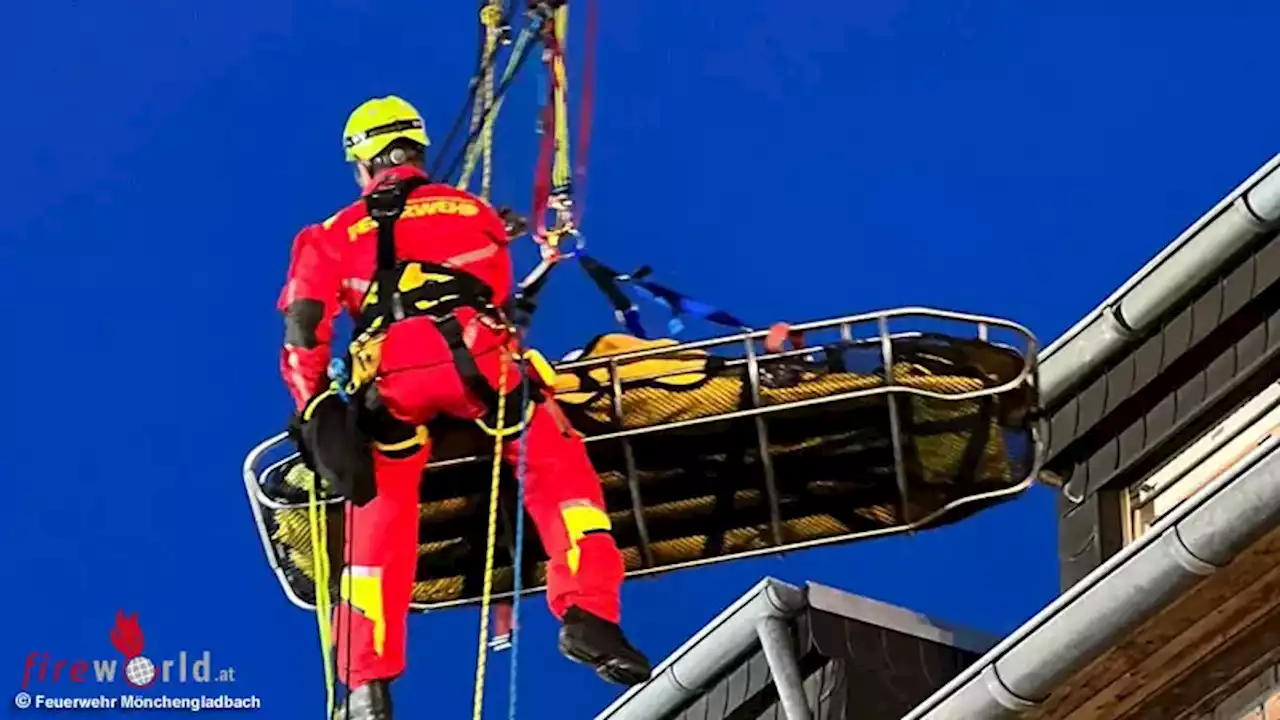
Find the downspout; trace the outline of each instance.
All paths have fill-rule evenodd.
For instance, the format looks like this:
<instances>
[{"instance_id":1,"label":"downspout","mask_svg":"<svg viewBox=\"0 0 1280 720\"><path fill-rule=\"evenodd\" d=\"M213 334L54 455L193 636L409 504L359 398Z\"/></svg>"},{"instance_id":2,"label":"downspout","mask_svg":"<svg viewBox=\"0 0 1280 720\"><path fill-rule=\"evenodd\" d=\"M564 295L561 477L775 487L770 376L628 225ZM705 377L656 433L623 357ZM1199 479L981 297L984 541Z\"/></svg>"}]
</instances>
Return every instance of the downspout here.
<instances>
[{"instance_id":1,"label":"downspout","mask_svg":"<svg viewBox=\"0 0 1280 720\"><path fill-rule=\"evenodd\" d=\"M757 633L773 679L786 720L812 720L812 716L803 687L803 679L798 666L795 648L787 621L778 617L767 617L757 627Z\"/></svg>"},{"instance_id":2,"label":"downspout","mask_svg":"<svg viewBox=\"0 0 1280 720\"><path fill-rule=\"evenodd\" d=\"M665 717L696 698L718 679L724 671L738 661L761 640L758 628L773 618L784 620L791 618L806 607L806 594L800 588L766 577L710 623L705 630L689 640L656 669L650 680L629 690L597 716L595 720L652 720Z\"/></svg>"}]
</instances>

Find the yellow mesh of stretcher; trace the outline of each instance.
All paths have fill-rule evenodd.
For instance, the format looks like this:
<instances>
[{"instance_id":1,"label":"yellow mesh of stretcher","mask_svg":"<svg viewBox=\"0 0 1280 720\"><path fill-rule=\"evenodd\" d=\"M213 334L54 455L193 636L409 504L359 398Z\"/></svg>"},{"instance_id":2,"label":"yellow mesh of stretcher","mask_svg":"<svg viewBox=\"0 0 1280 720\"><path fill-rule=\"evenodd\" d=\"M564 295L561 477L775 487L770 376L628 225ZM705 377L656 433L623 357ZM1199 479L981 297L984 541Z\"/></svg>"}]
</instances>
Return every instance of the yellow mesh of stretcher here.
<instances>
[{"instance_id":1,"label":"yellow mesh of stretcher","mask_svg":"<svg viewBox=\"0 0 1280 720\"><path fill-rule=\"evenodd\" d=\"M623 388L621 427L636 428L727 413L740 409L744 382L734 374L709 371L708 356L699 352L685 352L678 355L620 363L616 368ZM959 496L951 483L976 427L913 437L919 479L910 492L915 518ZM556 381L557 399L569 410L583 413L595 422L616 427L608 368L597 368L588 373L560 373ZM782 388L760 387L762 406L824 397L884 385L882 375L806 372L799 381ZM992 418L975 474L977 485L965 495L1005 486L1016 482L1001 426ZM313 580L309 532L305 510L276 511L273 539L287 549L287 555L298 570ZM976 378L932 374L918 365L897 362L892 370L895 384L950 395L982 390L984 384ZM789 544L850 534L855 530L834 514L820 513L782 520L783 534ZM953 401L906 395L915 423L932 423L973 416L978 410L979 400ZM671 565L701 558L711 538L704 533L652 542L650 548L656 566ZM721 535L719 556L728 556L772 546L769 524L731 525ZM419 516L430 523L470 516L479 523L478 506L486 500L481 494L422 503ZM417 603L441 603L459 599L464 592L465 578L461 575L418 580L412 596ZM717 500L710 494L644 508L646 522L708 513ZM655 346L674 345L674 341L643 341L627 336L605 336L591 348L590 357ZM853 513L881 526L904 523L902 507L897 503L860 504ZM842 440L837 434L771 446L771 454L778 458ZM757 489L740 489L733 494L734 510L756 507L767 501ZM419 544L419 557L458 551L462 538ZM310 472L299 466L291 469L284 482L302 490L313 480ZM643 568L641 552L635 545L621 548L628 573ZM630 508L610 508L616 530L634 524ZM605 488L625 487L624 473L611 470L600 473ZM511 587L513 569L504 566L495 570L495 588ZM546 563L541 561L532 572L538 585L545 583ZM340 514L335 510L330 527L340 527ZM650 471L648 481L660 481L662 473ZM822 492L822 480L813 489ZM770 423L786 423L782 417Z\"/></svg>"},{"instance_id":2,"label":"yellow mesh of stretcher","mask_svg":"<svg viewBox=\"0 0 1280 720\"><path fill-rule=\"evenodd\" d=\"M708 372L709 355L696 349L679 353L625 360L616 365L622 389L621 429L628 429L695 419L739 410L745 382L738 377ZM597 366L589 370L559 373L555 387L557 400L563 405L583 407L591 418L606 424L613 419L611 370L608 366ZM775 405L873 388L884 384L883 376L853 373L810 373L797 384L781 388L760 387L761 405ZM975 378L932 375L917 366L899 362L894 369L894 384L946 394L958 394L982 389L983 384ZM645 340L621 334L603 336L584 357L591 358L677 345L672 339ZM585 390L584 376L600 389Z\"/></svg>"}]
</instances>

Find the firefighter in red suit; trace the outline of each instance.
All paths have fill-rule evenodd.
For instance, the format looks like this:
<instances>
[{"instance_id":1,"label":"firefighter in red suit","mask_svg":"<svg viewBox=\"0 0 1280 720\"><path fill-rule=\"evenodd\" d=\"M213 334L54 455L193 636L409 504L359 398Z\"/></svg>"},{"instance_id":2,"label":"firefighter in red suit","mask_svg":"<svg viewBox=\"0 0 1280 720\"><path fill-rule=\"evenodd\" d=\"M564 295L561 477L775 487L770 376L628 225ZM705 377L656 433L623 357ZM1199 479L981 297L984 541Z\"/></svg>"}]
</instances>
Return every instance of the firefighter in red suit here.
<instances>
[{"instance_id":1,"label":"firefighter in red suit","mask_svg":"<svg viewBox=\"0 0 1280 720\"><path fill-rule=\"evenodd\" d=\"M349 695L341 717L365 720L391 718L389 683L405 670L406 622L417 563L419 485L430 450L424 425L441 414L487 424L497 422L494 405L504 367L507 390L521 388L520 363L513 359L514 338L501 310L512 294L513 280L505 223L485 201L464 191L427 181L423 168L428 141L420 115L405 101L394 96L367 101L351 114L344 136L348 156L364 194L321 224L304 228L294 241L287 280L278 304L287 324L280 369L299 411L327 391L333 318L344 308L352 315L357 337L371 337L373 371L368 383L376 405L395 419L397 430L372 442L376 494L363 506L348 505L348 542L341 597L333 619L338 671ZM521 418L519 391L505 403L517 409L505 427L525 423L526 506L549 558L548 601L552 613L562 620L559 650L569 658L593 666L602 677L627 685L647 680L649 661L626 640L620 629L619 589L624 576L624 563L612 537L599 482L580 437L567 426L550 397L540 397ZM505 443L505 460L514 463L517 451L514 437ZM353 374L360 364L353 353Z\"/></svg>"}]
</instances>

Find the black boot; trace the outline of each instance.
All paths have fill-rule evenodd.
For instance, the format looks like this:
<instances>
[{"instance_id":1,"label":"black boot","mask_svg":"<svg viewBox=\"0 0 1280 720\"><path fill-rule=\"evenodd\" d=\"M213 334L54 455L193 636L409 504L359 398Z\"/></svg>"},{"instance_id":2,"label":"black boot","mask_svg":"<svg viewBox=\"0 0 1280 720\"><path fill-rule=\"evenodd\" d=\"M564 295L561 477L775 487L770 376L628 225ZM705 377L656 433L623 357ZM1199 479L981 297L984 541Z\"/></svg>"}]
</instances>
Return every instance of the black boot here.
<instances>
[{"instance_id":1,"label":"black boot","mask_svg":"<svg viewBox=\"0 0 1280 720\"><path fill-rule=\"evenodd\" d=\"M607 681L629 686L638 684L649 679L651 671L650 661L627 641L619 626L572 605L565 614L559 637L559 649L564 656L573 661L592 666L600 677Z\"/></svg>"},{"instance_id":2,"label":"black boot","mask_svg":"<svg viewBox=\"0 0 1280 720\"><path fill-rule=\"evenodd\" d=\"M392 704L388 680L375 680L349 691L346 698L337 701L333 720L392 720Z\"/></svg>"}]
</instances>

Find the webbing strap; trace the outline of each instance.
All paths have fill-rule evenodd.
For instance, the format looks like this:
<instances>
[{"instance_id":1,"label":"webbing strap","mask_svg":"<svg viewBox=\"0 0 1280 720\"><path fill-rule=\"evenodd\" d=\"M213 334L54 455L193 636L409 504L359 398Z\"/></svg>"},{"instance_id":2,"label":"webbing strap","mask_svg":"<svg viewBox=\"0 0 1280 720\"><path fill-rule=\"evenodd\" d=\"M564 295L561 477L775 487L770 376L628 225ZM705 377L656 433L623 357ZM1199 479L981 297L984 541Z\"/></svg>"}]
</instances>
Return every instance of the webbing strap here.
<instances>
[{"instance_id":1,"label":"webbing strap","mask_svg":"<svg viewBox=\"0 0 1280 720\"><path fill-rule=\"evenodd\" d=\"M639 292L668 309L672 316L668 324L670 332L677 335L684 326L679 317L686 315L700 318L719 325L737 330L748 331L752 329L743 321L721 309L694 299L687 295L650 281L635 279L629 280Z\"/></svg>"},{"instance_id":2,"label":"webbing strap","mask_svg":"<svg viewBox=\"0 0 1280 720\"><path fill-rule=\"evenodd\" d=\"M613 307L618 320L631 334L643 339L647 337L636 306L618 286L619 273L586 255L579 255L579 262L584 271Z\"/></svg>"},{"instance_id":3,"label":"webbing strap","mask_svg":"<svg viewBox=\"0 0 1280 720\"><path fill-rule=\"evenodd\" d=\"M555 109L555 116L553 122L553 131L556 152L552 167L552 192L565 192L572 181L570 159L570 139L568 123L568 80L564 57L564 48L566 40L568 23L568 5L564 4L557 8L551 25L548 30L546 45L548 49L548 68L551 79L551 101Z\"/></svg>"},{"instance_id":4,"label":"webbing strap","mask_svg":"<svg viewBox=\"0 0 1280 720\"><path fill-rule=\"evenodd\" d=\"M533 189L532 213L536 221L534 238L542 246L543 260L553 260L564 254L560 249L561 240L570 236L577 237L572 202L572 168L570 164L570 138L567 106L568 80L563 51L568 19L568 7L562 3L554 11L552 21L543 28L544 63L548 80L544 105L541 112L540 127L542 138L540 143ZM547 227L547 213L555 210L555 221L552 227Z\"/></svg>"},{"instance_id":5,"label":"webbing strap","mask_svg":"<svg viewBox=\"0 0 1280 720\"><path fill-rule=\"evenodd\" d=\"M680 317L686 315L695 317L736 330L751 330L750 326L735 316L723 310L692 298L685 294L644 279L652 271L646 266L630 274L621 273L590 257L579 254L578 259L589 276L614 307L619 320L629 331L641 338L646 337L635 305L621 289L622 284L630 285L651 300L664 306L672 315L667 327L671 334L678 334L684 328Z\"/></svg>"},{"instance_id":6,"label":"webbing strap","mask_svg":"<svg viewBox=\"0 0 1280 720\"><path fill-rule=\"evenodd\" d=\"M535 224L534 236L540 243L546 232L546 213L552 189L550 164L554 148L554 138L550 131L550 127L554 122L554 111L553 98L549 98L540 113L539 123L542 134L538 147L537 163L533 185L532 214Z\"/></svg>"},{"instance_id":7,"label":"webbing strap","mask_svg":"<svg viewBox=\"0 0 1280 720\"><path fill-rule=\"evenodd\" d=\"M480 421L485 428L504 428L508 435L523 431L527 412L524 408L511 405L502 406L502 392L492 387L480 372L475 359L465 342L462 326L455 316L451 315L436 322L436 326L449 346L454 365L469 391L487 407L488 415ZM509 353L500 346L496 351L502 353L504 364ZM541 402L545 399L540 392L534 398L534 402ZM505 394L514 394L514 388ZM500 418L499 410L501 405L503 410Z\"/></svg>"},{"instance_id":8,"label":"webbing strap","mask_svg":"<svg viewBox=\"0 0 1280 720\"><path fill-rule=\"evenodd\" d=\"M378 227L377 272L395 269L396 261L395 235L394 231L396 222L402 214L410 194L417 188L429 183L424 177L414 176L384 188L379 188L367 194L364 198L367 211Z\"/></svg>"}]
</instances>

